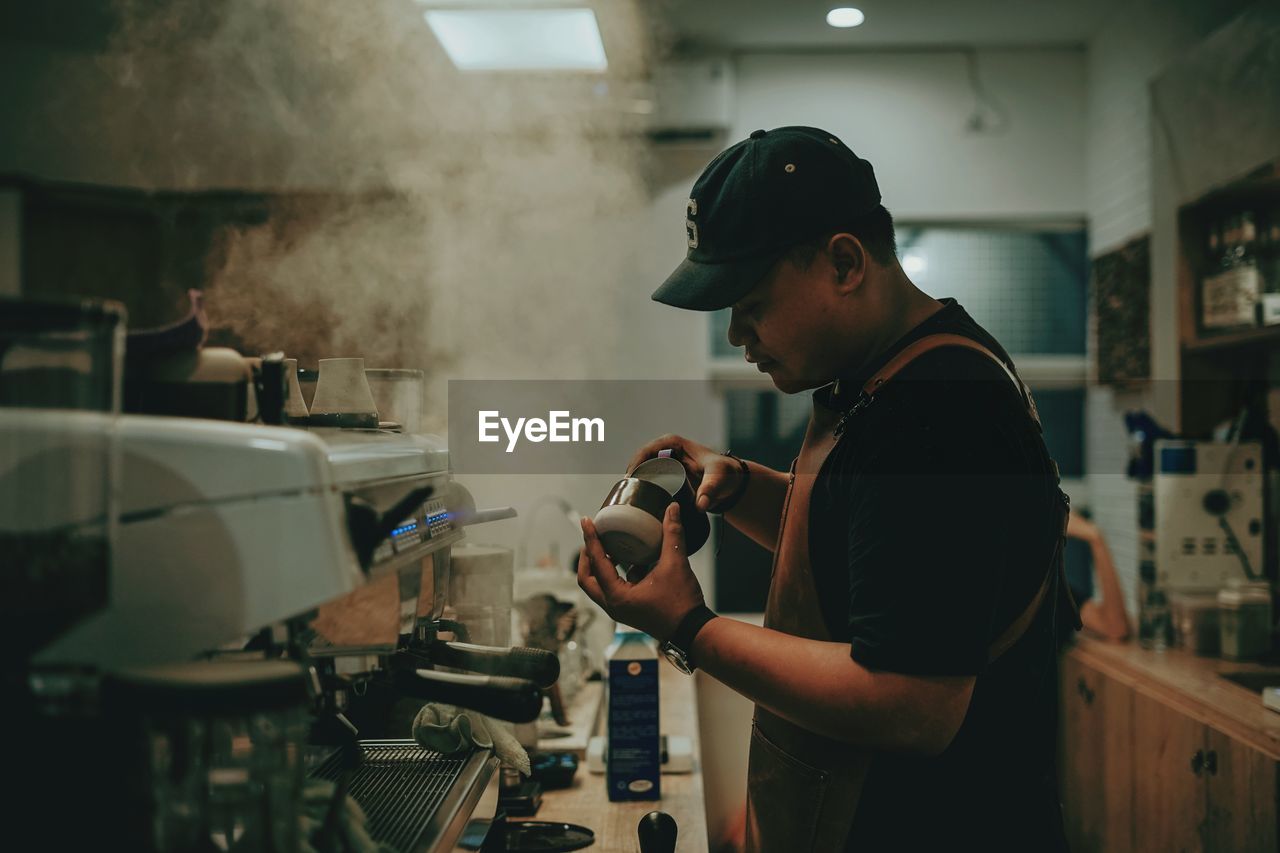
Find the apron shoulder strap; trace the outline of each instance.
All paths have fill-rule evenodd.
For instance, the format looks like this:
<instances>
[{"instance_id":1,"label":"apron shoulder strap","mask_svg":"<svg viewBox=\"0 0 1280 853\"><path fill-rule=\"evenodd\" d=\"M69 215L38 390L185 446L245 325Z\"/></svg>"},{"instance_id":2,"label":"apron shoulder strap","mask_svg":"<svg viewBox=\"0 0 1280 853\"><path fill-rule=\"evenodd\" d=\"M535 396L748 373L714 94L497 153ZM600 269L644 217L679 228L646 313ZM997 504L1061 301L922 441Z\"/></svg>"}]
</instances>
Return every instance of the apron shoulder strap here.
<instances>
[{"instance_id":1,"label":"apron shoulder strap","mask_svg":"<svg viewBox=\"0 0 1280 853\"><path fill-rule=\"evenodd\" d=\"M864 395L872 397L917 358L933 350L945 347L956 347L968 349L983 354L1000 367L1018 391L1038 427L1039 419L1032 396L1019 378L1000 357L976 340L955 333L936 333L920 338L902 349L882 368L869 378L862 389Z\"/></svg>"},{"instance_id":2,"label":"apron shoulder strap","mask_svg":"<svg viewBox=\"0 0 1280 853\"><path fill-rule=\"evenodd\" d=\"M1040 423L1033 399L1027 387L1000 357L979 342L961 335L949 333L939 333L923 337L906 346L864 384L862 391L866 398L871 398L913 361L928 352L945 347L960 347L983 354L1000 367L1018 391L1038 428ZM1030 602L1006 629L988 646L988 663L993 662L1016 643L1031 625L1056 577L1066 589L1063 555L1066 522L1069 508L1065 494L1058 489L1061 502L1059 507L1061 532L1056 541L1054 552L1043 582ZM1067 595L1076 629L1081 626L1078 610L1068 591Z\"/></svg>"}]
</instances>

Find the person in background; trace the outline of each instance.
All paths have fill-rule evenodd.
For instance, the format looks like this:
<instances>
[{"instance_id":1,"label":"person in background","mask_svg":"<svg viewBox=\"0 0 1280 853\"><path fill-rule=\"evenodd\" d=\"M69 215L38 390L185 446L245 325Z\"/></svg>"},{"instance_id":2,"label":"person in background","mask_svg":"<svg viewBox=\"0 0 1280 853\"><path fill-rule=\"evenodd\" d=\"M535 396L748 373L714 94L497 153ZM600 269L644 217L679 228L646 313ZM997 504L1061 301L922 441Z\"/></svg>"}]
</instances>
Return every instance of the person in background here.
<instances>
[{"instance_id":1,"label":"person in background","mask_svg":"<svg viewBox=\"0 0 1280 853\"><path fill-rule=\"evenodd\" d=\"M1066 569L1068 584L1079 609L1083 628L1114 642L1124 641L1129 635L1130 625L1113 559L1101 530L1091 519L1087 510L1073 510L1070 515L1067 530L1068 537L1088 546L1089 558L1072 549L1068 549Z\"/></svg>"}]
</instances>

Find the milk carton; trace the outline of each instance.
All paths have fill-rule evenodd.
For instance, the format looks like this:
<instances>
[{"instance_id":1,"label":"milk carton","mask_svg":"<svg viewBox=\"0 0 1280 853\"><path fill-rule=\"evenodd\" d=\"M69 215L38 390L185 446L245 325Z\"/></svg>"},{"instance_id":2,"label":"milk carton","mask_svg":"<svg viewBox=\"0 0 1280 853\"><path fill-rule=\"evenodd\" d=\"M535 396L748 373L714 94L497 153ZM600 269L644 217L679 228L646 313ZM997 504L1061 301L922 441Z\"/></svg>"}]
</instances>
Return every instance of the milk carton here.
<instances>
[{"instance_id":1,"label":"milk carton","mask_svg":"<svg viewBox=\"0 0 1280 853\"><path fill-rule=\"evenodd\" d=\"M651 637L621 625L606 652L607 672L607 719L606 776L609 800L655 800L660 798L659 696L657 651Z\"/></svg>"}]
</instances>

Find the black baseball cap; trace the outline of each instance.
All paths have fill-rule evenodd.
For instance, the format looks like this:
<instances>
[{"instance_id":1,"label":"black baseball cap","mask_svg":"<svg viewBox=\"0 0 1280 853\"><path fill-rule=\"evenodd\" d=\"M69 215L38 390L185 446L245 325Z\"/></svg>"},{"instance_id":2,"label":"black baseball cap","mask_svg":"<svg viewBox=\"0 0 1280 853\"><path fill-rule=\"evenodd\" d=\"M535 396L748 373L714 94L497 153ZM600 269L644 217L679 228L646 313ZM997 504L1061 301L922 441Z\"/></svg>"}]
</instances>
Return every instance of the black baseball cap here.
<instances>
[{"instance_id":1,"label":"black baseball cap","mask_svg":"<svg viewBox=\"0 0 1280 853\"><path fill-rule=\"evenodd\" d=\"M854 154L836 135L814 127L792 126L757 131L715 157L695 183L686 207L687 257L652 295L653 300L685 309L708 311L729 307L741 299L792 247L877 208L882 200L870 163Z\"/></svg>"}]
</instances>

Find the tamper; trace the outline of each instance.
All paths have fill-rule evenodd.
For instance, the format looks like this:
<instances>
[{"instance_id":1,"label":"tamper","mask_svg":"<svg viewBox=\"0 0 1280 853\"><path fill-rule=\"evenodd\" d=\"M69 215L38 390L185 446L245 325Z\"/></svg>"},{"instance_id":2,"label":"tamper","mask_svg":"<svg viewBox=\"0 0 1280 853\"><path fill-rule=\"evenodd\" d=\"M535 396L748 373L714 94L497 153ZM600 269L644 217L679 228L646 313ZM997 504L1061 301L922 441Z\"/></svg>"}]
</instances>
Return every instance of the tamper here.
<instances>
[{"instance_id":1,"label":"tamper","mask_svg":"<svg viewBox=\"0 0 1280 853\"><path fill-rule=\"evenodd\" d=\"M661 811L652 811L642 817L638 825L638 837L640 849L640 853L674 853L678 829L676 822L669 814Z\"/></svg>"}]
</instances>

